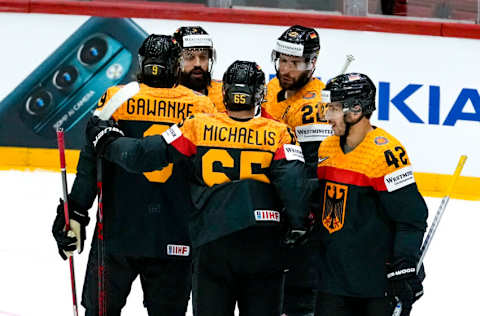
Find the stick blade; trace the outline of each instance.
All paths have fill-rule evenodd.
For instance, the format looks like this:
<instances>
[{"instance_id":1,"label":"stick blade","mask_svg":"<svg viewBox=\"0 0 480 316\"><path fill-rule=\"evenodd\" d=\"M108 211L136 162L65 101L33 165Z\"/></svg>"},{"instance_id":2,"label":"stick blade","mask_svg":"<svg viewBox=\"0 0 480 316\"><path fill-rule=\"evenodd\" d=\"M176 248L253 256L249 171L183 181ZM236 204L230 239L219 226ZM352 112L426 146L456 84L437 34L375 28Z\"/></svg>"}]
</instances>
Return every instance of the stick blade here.
<instances>
[{"instance_id":1,"label":"stick blade","mask_svg":"<svg viewBox=\"0 0 480 316\"><path fill-rule=\"evenodd\" d=\"M105 105L102 109L94 111L94 115L98 117L102 120L108 120L119 107L126 101L130 98L137 94L140 88L138 82L134 81L124 86L114 95L110 99Z\"/></svg>"}]
</instances>

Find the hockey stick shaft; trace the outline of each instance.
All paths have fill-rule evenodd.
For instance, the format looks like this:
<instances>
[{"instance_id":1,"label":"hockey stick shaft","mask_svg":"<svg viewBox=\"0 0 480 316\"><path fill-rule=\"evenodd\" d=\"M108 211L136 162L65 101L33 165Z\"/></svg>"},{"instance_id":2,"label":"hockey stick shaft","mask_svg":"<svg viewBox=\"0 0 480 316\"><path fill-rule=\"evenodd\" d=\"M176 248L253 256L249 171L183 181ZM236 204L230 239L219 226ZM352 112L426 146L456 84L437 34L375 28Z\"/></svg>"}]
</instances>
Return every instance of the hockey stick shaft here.
<instances>
[{"instance_id":1,"label":"hockey stick shaft","mask_svg":"<svg viewBox=\"0 0 480 316\"><path fill-rule=\"evenodd\" d=\"M286 316L286 315L284 312L283 314L285 302L285 286L287 274L289 270L290 269L284 269L281 278L281 289L280 306L281 316Z\"/></svg>"},{"instance_id":2,"label":"hockey stick shaft","mask_svg":"<svg viewBox=\"0 0 480 316\"><path fill-rule=\"evenodd\" d=\"M346 60L345 63L342 68L340 74L345 74L345 73L349 66L355 59L353 55L350 54L346 56Z\"/></svg>"},{"instance_id":3,"label":"hockey stick shaft","mask_svg":"<svg viewBox=\"0 0 480 316\"><path fill-rule=\"evenodd\" d=\"M65 230L68 232L70 229L68 206L68 191L66 173L65 150L64 133L62 129L58 129L56 133L57 133L57 140L59 152L60 159L60 163L62 182L63 197L64 203ZM74 316L78 316L78 309L76 291L76 287L74 265L73 253L69 258L70 275L72 296L73 304L73 310Z\"/></svg>"},{"instance_id":4,"label":"hockey stick shaft","mask_svg":"<svg viewBox=\"0 0 480 316\"><path fill-rule=\"evenodd\" d=\"M107 305L105 285L105 242L104 238L103 205L103 182L102 159L97 157L97 200L98 204L97 221L97 225L98 267L98 298L99 316L107 316ZM124 86L114 95L108 101L100 110L95 111L94 115L98 116L102 120L108 120L112 115L121 105L138 92L140 88L138 82L134 81Z\"/></svg>"},{"instance_id":5,"label":"hockey stick shaft","mask_svg":"<svg viewBox=\"0 0 480 316\"><path fill-rule=\"evenodd\" d=\"M462 155L460 158L450 183L438 209L431 226L423 243L420 250L421 255L419 260L417 264L417 274L422 264L424 258L430 245L437 228L449 201L455 185L459 177L462 170L467 159L467 155Z\"/></svg>"},{"instance_id":6,"label":"hockey stick shaft","mask_svg":"<svg viewBox=\"0 0 480 316\"><path fill-rule=\"evenodd\" d=\"M97 157L97 190L98 194L97 199L98 204L97 223L97 242L98 250L97 256L98 262L98 298L99 316L106 316L106 304L105 281L105 246L104 242L103 209L103 190L102 167L102 159Z\"/></svg>"},{"instance_id":7,"label":"hockey stick shaft","mask_svg":"<svg viewBox=\"0 0 480 316\"><path fill-rule=\"evenodd\" d=\"M424 241L420 249L420 258L417 264L416 269L416 273L418 274L422 265L425 256L438 226L449 201L455 185L458 179L466 161L467 157L466 155L462 155L459 160L457 164L456 168L451 180L435 216L430 228ZM403 308L401 302L396 297L397 301L396 306L391 316L400 316Z\"/></svg>"}]
</instances>

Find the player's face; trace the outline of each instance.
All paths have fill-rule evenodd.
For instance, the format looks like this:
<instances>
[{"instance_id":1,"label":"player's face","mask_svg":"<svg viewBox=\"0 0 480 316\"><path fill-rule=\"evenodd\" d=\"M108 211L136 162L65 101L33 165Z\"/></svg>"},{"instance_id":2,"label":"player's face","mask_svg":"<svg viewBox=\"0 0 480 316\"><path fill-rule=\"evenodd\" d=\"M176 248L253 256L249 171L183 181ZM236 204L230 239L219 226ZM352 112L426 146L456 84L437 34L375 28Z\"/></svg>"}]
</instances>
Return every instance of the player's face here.
<instances>
[{"instance_id":1,"label":"player's face","mask_svg":"<svg viewBox=\"0 0 480 316\"><path fill-rule=\"evenodd\" d=\"M183 63L181 83L186 86L194 90L202 92L206 87L209 81L208 66L209 68L209 51L206 49L187 49L182 51L182 57Z\"/></svg>"},{"instance_id":2,"label":"player's face","mask_svg":"<svg viewBox=\"0 0 480 316\"><path fill-rule=\"evenodd\" d=\"M204 49L187 49L182 51L183 63L183 71L187 73L191 73L192 77L196 78L200 78L204 73L208 71L209 59L209 54L208 50Z\"/></svg>"},{"instance_id":3,"label":"player's face","mask_svg":"<svg viewBox=\"0 0 480 316\"><path fill-rule=\"evenodd\" d=\"M297 83L301 81L305 78L311 76L311 71L310 71L313 67L314 62L305 63L305 58L301 57L291 56L280 54L276 62L277 72L278 77L280 84L281 88L288 90L294 88L299 88Z\"/></svg>"},{"instance_id":4,"label":"player's face","mask_svg":"<svg viewBox=\"0 0 480 316\"><path fill-rule=\"evenodd\" d=\"M338 102L333 102L328 104L328 108L325 117L328 123L331 124L333 131L336 136L341 136L345 135L346 129L346 123L344 117L344 112L342 104Z\"/></svg>"}]
</instances>

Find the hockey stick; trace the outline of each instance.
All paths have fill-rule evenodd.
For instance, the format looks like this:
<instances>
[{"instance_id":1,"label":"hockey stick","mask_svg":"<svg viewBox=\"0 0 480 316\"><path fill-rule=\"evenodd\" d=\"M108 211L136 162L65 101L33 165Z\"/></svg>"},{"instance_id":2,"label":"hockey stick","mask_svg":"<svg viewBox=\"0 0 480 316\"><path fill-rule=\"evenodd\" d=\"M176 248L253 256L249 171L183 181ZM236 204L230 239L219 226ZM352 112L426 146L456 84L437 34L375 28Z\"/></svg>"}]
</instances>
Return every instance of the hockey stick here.
<instances>
[{"instance_id":1,"label":"hockey stick","mask_svg":"<svg viewBox=\"0 0 480 316\"><path fill-rule=\"evenodd\" d=\"M60 163L62 182L63 197L64 203L65 230L67 233L70 229L69 216L68 208L67 183L66 173L65 152L64 133L62 129L58 129L56 132L57 136L57 140L60 159ZM73 304L73 312L74 316L78 316L78 307L77 302L76 287L74 265L73 253L69 258L70 274L71 285ZM81 238L78 235L77 238Z\"/></svg>"},{"instance_id":2,"label":"hockey stick","mask_svg":"<svg viewBox=\"0 0 480 316\"><path fill-rule=\"evenodd\" d=\"M345 73L349 66L355 59L353 55L349 54L350 55L346 55L346 59L345 63L342 68L340 74L345 74Z\"/></svg>"},{"instance_id":3,"label":"hockey stick","mask_svg":"<svg viewBox=\"0 0 480 316\"><path fill-rule=\"evenodd\" d=\"M285 301L285 290L286 276L289 270L290 269L284 269L282 274L281 285L281 291L280 304L281 316L288 316L284 313L283 313Z\"/></svg>"},{"instance_id":4,"label":"hockey stick","mask_svg":"<svg viewBox=\"0 0 480 316\"><path fill-rule=\"evenodd\" d=\"M105 283L105 250L103 230L103 190L102 167L102 159L97 157L97 193L98 195L97 200L98 204L97 219L97 242L98 278L98 294L99 316L106 316L106 306Z\"/></svg>"},{"instance_id":5,"label":"hockey stick","mask_svg":"<svg viewBox=\"0 0 480 316\"><path fill-rule=\"evenodd\" d=\"M102 108L95 111L93 115L98 117L102 120L108 120L119 107L126 101L130 98L134 96L139 91L140 87L138 82L134 81L127 84L120 89L116 94L112 96L106 104Z\"/></svg>"},{"instance_id":6,"label":"hockey stick","mask_svg":"<svg viewBox=\"0 0 480 316\"><path fill-rule=\"evenodd\" d=\"M416 273L418 274L422 264L427 251L430 245L437 228L445 210L456 182L457 181L466 161L467 157L466 155L462 155L460 158L445 195L442 200L430 228L424 241L420 249L420 258L417 264L416 269ZM402 311L402 303L397 298L397 304L391 316L400 316Z\"/></svg>"},{"instance_id":7,"label":"hockey stick","mask_svg":"<svg viewBox=\"0 0 480 316\"><path fill-rule=\"evenodd\" d=\"M98 262L98 294L99 316L107 316L105 284L105 249L104 236L103 213L103 184L102 159L97 156L97 195L98 193L97 201L98 203L97 222ZM113 95L101 110L102 111L96 110L93 114L103 120L108 120L117 109L125 102L139 91L140 87L138 83L134 81L124 86L114 95Z\"/></svg>"}]
</instances>

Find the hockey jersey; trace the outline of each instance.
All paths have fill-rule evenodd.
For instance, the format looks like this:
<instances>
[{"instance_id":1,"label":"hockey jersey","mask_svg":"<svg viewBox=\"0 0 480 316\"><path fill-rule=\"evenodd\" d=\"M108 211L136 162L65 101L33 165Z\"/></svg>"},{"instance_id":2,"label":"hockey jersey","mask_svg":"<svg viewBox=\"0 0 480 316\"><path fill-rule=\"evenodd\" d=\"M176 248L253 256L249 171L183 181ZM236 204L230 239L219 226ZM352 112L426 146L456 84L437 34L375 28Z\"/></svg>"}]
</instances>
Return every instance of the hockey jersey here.
<instances>
[{"instance_id":1,"label":"hockey jersey","mask_svg":"<svg viewBox=\"0 0 480 316\"><path fill-rule=\"evenodd\" d=\"M114 164L104 162L103 174L104 188L104 233L107 251L122 255L149 257L187 256L189 252L176 252L177 246L190 246L187 223L188 213L192 206L188 192L188 185L185 179L184 167L180 162L178 165L170 164L163 170L136 174L130 173ZM149 135L161 134L171 126L194 114L201 112L211 113L216 110L208 97L198 94L183 86L172 88L153 88L141 83L139 92L121 105L112 116L127 136L137 138ZM95 199L96 185L96 173L95 156L92 147L88 146L81 152L75 181L70 195L78 204L90 207ZM122 86L116 86L108 89L97 106L100 110L117 92Z\"/></svg>"},{"instance_id":2,"label":"hockey jersey","mask_svg":"<svg viewBox=\"0 0 480 316\"><path fill-rule=\"evenodd\" d=\"M286 221L295 227L304 227L307 214L307 202L308 194L305 188L305 173L301 148L296 144L295 137L289 128L284 124L265 118L255 118L245 121L236 120L223 113L214 114L198 114L188 119L180 126L174 126L165 132L162 137L154 136L139 140L122 137L110 144L106 152L106 158L133 172L158 169L173 161L187 161L191 172L190 181L192 200L195 206L190 223L190 229L193 246L199 246L227 235L255 225L278 225ZM285 207L286 211L281 211L281 205Z\"/></svg>"},{"instance_id":3,"label":"hockey jersey","mask_svg":"<svg viewBox=\"0 0 480 316\"><path fill-rule=\"evenodd\" d=\"M396 139L381 128L374 128L354 150L346 154L342 150L339 136L330 136L321 143L318 153L318 167L317 172L321 187L319 199L321 207L317 215L319 229L315 237L319 238L323 248L320 252L320 291L337 295L361 297L384 297L386 288L386 272L385 265L387 261L401 257L417 258L426 226L427 212L426 204L417 189L410 160L403 145Z\"/></svg>"},{"instance_id":4,"label":"hockey jersey","mask_svg":"<svg viewBox=\"0 0 480 316\"><path fill-rule=\"evenodd\" d=\"M210 84L207 88L207 95L213 103L218 112L225 112L226 110L223 100L223 95L222 88L223 86L222 81L212 79Z\"/></svg>"},{"instance_id":5,"label":"hockey jersey","mask_svg":"<svg viewBox=\"0 0 480 316\"><path fill-rule=\"evenodd\" d=\"M284 100L284 90L281 89L278 78L276 76L268 83L266 101L263 106L265 113L274 119L285 123L293 129L302 148L306 161L307 165L314 169L316 165L316 159L319 143L328 136L333 134L331 127L324 119L325 110L325 105L321 99L321 92L325 86L323 82L316 78L314 78L301 88L292 96Z\"/></svg>"}]
</instances>

